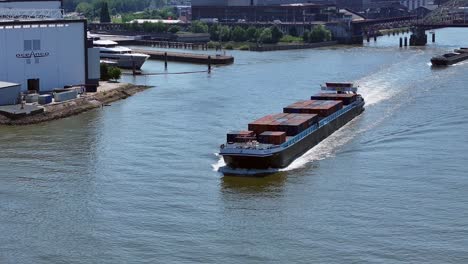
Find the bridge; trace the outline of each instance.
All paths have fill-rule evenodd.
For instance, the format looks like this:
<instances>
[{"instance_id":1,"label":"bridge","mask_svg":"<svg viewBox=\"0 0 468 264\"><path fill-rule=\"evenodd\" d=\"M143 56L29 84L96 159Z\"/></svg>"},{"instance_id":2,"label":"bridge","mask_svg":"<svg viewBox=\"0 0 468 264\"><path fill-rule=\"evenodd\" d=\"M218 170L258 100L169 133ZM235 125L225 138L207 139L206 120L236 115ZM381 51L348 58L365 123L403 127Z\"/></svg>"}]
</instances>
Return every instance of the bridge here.
<instances>
[{"instance_id":1,"label":"bridge","mask_svg":"<svg viewBox=\"0 0 468 264\"><path fill-rule=\"evenodd\" d=\"M333 34L336 39L343 43L354 44L363 42L364 37L375 37L379 35L381 30L388 29L411 29L412 35L410 45L425 45L427 42L426 30L449 27L468 27L468 0L451 0L430 13L425 19L415 15L378 19L361 19L348 22L344 21L337 21L325 22L321 21L311 22L294 22L286 23L260 22L228 22L219 24L234 26L242 26L267 27L273 25L277 25L282 31L288 32L293 26L299 34L314 27L317 24L326 24ZM134 32L130 29L128 24L102 23L88 23L89 30L96 31L103 31L130 34L140 34L143 32ZM182 23L176 24L185 30L189 27L191 23ZM164 37L170 40L170 35Z\"/></svg>"}]
</instances>

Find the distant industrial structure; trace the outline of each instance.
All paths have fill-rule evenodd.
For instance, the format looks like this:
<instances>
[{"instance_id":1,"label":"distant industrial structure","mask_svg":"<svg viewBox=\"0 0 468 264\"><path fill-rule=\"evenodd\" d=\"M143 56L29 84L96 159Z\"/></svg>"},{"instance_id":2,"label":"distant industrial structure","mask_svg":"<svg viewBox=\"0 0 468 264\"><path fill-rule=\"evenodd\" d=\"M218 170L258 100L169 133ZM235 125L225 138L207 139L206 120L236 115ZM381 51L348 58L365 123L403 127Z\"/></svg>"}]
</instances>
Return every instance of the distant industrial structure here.
<instances>
[{"instance_id":1,"label":"distant industrial structure","mask_svg":"<svg viewBox=\"0 0 468 264\"><path fill-rule=\"evenodd\" d=\"M300 3L305 1L284 0L223 0L219 1L215 0L192 0L192 19L195 20L211 18L215 18L222 22L248 21L253 22L266 22L270 21L287 22L301 22L324 21L328 21L330 14L336 12L336 6L331 2Z\"/></svg>"},{"instance_id":2,"label":"distant industrial structure","mask_svg":"<svg viewBox=\"0 0 468 264\"><path fill-rule=\"evenodd\" d=\"M330 21L333 17L337 10L346 9L372 19L379 18L385 18L403 16L409 15L412 11L422 7L429 9L433 9L433 0L192 0L192 18L195 20L202 19L215 18L222 22L232 22L237 20L255 22L255 21L264 22L270 21L295 22Z\"/></svg>"}]
</instances>

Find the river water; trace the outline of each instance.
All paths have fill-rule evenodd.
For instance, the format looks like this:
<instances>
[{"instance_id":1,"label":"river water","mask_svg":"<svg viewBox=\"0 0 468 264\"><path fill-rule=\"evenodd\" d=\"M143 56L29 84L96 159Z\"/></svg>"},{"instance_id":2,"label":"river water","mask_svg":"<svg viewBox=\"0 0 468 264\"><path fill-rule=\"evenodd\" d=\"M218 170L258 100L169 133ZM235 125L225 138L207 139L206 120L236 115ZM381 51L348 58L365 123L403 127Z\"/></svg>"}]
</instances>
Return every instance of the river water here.
<instances>
[{"instance_id":1,"label":"river water","mask_svg":"<svg viewBox=\"0 0 468 264\"><path fill-rule=\"evenodd\" d=\"M0 128L0 263L325 263L466 263L468 259L468 134L468 73L468 62L442 69L431 69L429 61L432 56L468 44L468 29L436 30L437 42L422 48L398 48L398 36L382 37L361 47L343 47L262 53L232 51L237 61L231 66L214 68L213 73L124 77L124 81L152 85L156 87L105 108L62 120L33 126ZM366 111L286 169L263 178L225 176L217 170L224 165L216 153L228 130L245 129L248 122L263 115L280 111L286 104L306 98L319 90L319 84L327 81L357 81L367 102ZM205 66L169 62L169 73L205 70ZM164 72L162 62L149 62L143 67L146 73Z\"/></svg>"}]
</instances>

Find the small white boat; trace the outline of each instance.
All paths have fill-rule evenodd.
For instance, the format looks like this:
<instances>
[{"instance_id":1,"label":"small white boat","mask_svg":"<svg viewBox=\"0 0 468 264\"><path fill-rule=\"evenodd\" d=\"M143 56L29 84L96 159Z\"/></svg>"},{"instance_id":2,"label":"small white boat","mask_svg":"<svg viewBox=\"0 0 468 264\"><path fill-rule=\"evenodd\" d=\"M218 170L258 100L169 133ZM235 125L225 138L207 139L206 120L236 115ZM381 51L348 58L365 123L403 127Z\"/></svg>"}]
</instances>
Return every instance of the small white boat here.
<instances>
[{"instance_id":1,"label":"small white boat","mask_svg":"<svg viewBox=\"0 0 468 264\"><path fill-rule=\"evenodd\" d=\"M146 54L138 53L133 53L131 49L123 46L118 46L118 43L110 40L95 40L93 42L94 46L100 48L100 57L102 60L115 62L119 68L134 69L140 69L146 61L150 56Z\"/></svg>"}]
</instances>

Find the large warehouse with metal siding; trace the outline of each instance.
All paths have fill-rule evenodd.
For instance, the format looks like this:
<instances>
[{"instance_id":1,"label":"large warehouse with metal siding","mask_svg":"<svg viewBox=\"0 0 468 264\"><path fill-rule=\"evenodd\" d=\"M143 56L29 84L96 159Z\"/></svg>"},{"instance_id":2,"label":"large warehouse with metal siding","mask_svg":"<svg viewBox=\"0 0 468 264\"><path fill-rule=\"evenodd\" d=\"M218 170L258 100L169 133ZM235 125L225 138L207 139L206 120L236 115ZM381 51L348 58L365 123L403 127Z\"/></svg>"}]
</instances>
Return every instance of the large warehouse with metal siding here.
<instances>
[{"instance_id":1,"label":"large warehouse with metal siding","mask_svg":"<svg viewBox=\"0 0 468 264\"><path fill-rule=\"evenodd\" d=\"M50 1L42 0L0 0L0 8L11 9L61 9L62 7L62 1L58 0L48 0Z\"/></svg>"},{"instance_id":2,"label":"large warehouse with metal siding","mask_svg":"<svg viewBox=\"0 0 468 264\"><path fill-rule=\"evenodd\" d=\"M85 84L87 81L87 65L86 20L42 20L40 21L0 21L0 66L0 80L20 84L23 91L39 88L40 92L49 91L58 88L62 88L67 85L74 85Z\"/></svg>"}]
</instances>

